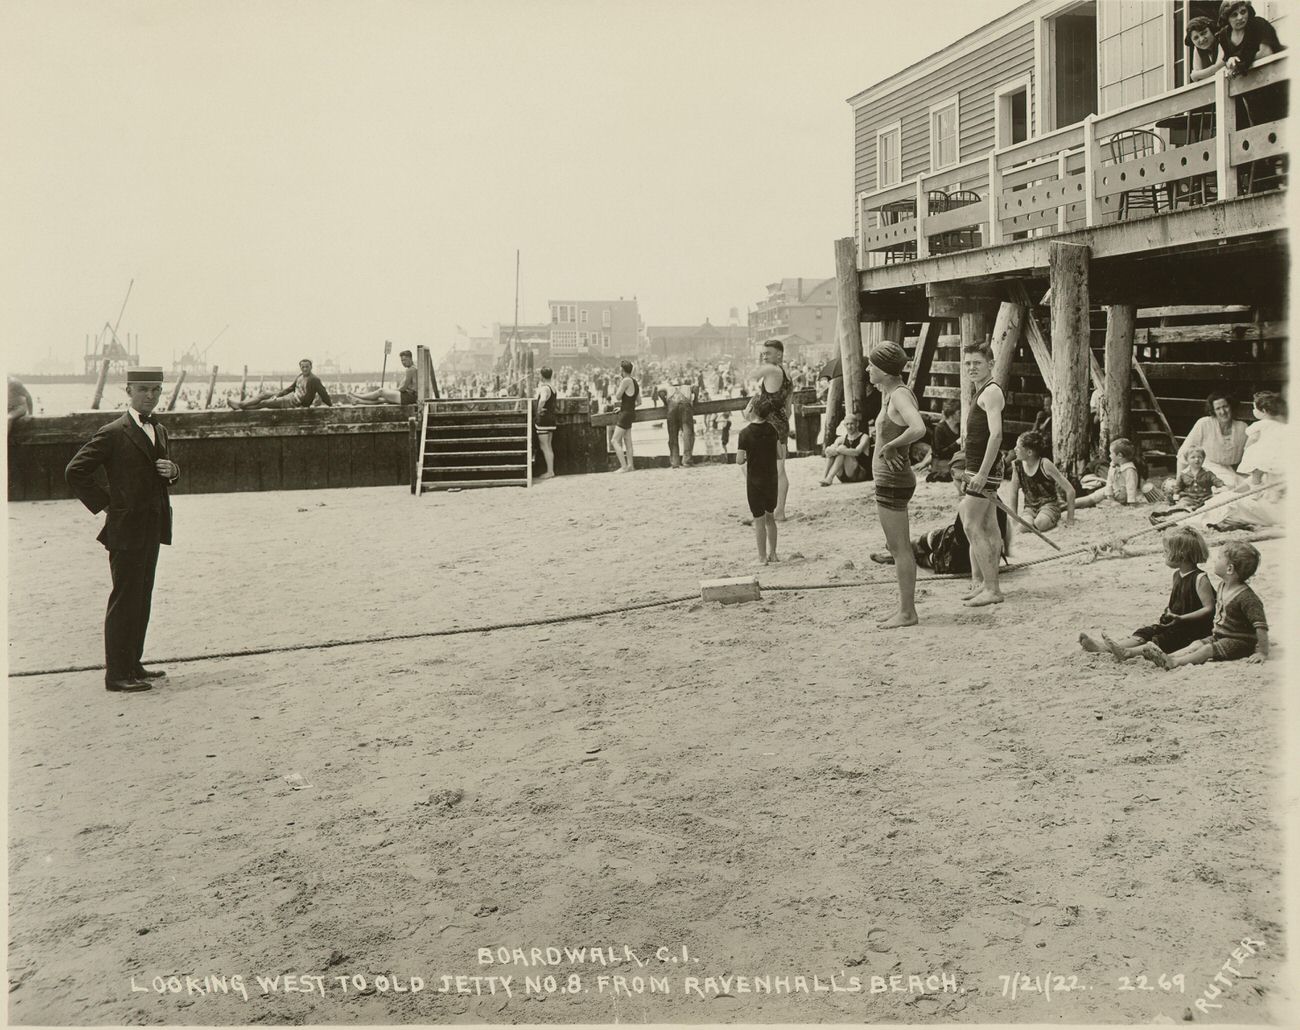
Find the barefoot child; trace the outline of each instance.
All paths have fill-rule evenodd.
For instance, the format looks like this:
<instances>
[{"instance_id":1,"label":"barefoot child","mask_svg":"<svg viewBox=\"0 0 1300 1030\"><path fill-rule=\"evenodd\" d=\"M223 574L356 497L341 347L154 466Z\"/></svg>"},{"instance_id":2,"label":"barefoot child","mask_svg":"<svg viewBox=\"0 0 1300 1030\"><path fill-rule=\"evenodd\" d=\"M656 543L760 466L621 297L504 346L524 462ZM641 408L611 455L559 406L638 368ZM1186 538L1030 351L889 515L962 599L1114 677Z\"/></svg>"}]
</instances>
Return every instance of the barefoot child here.
<instances>
[{"instance_id":1,"label":"barefoot child","mask_svg":"<svg viewBox=\"0 0 1300 1030\"><path fill-rule=\"evenodd\" d=\"M1020 434L1016 442L1013 469L1010 506L1015 511L1020 511L1020 493L1024 493L1024 515L1041 533L1056 528L1061 518L1060 494L1066 498L1065 526L1072 526L1074 522L1075 492L1072 486L1051 460L1043 456L1045 444L1043 438L1038 432L1031 430Z\"/></svg>"},{"instance_id":2,"label":"barefoot child","mask_svg":"<svg viewBox=\"0 0 1300 1030\"><path fill-rule=\"evenodd\" d=\"M1186 464L1182 472L1176 477L1172 491L1173 504L1166 510L1153 512L1151 518L1153 522L1180 511L1193 511L1203 506L1209 499L1214 489L1226 489L1225 483L1216 475L1203 466L1207 452L1201 447L1193 446L1184 451Z\"/></svg>"},{"instance_id":3,"label":"barefoot child","mask_svg":"<svg viewBox=\"0 0 1300 1030\"><path fill-rule=\"evenodd\" d=\"M1152 640L1138 650L1140 656L1166 670L1211 661L1229 661L1241 659L1253 663L1263 662L1269 655L1268 625L1262 602L1248 583L1258 569L1261 554L1252 544L1231 541L1220 548L1212 572L1221 579L1211 635L1170 655Z\"/></svg>"},{"instance_id":4,"label":"barefoot child","mask_svg":"<svg viewBox=\"0 0 1300 1030\"><path fill-rule=\"evenodd\" d=\"M1110 500L1126 505L1138 504L1142 499L1140 477L1134 461L1136 450L1133 444L1127 438L1119 438L1111 442L1109 450L1110 459L1105 486L1077 499L1074 505L1076 509L1093 507Z\"/></svg>"},{"instance_id":5,"label":"barefoot child","mask_svg":"<svg viewBox=\"0 0 1300 1030\"><path fill-rule=\"evenodd\" d=\"M1199 566L1209 558L1208 548L1201 534L1191 527L1181 527L1165 533L1163 540L1166 564L1175 570L1167 606L1155 624L1136 629L1129 637L1114 642L1104 631L1099 642L1087 633L1080 633L1079 642L1085 651L1096 652L1108 650L1120 661L1138 656L1146 642L1154 642L1166 653L1177 651L1211 634L1213 621L1215 593L1207 575Z\"/></svg>"},{"instance_id":6,"label":"barefoot child","mask_svg":"<svg viewBox=\"0 0 1300 1030\"><path fill-rule=\"evenodd\" d=\"M760 561L766 564L777 560L777 524L774 513L777 503L778 486L777 463L778 448L777 431L766 418L771 412L771 402L761 395L752 399L743 412L743 418L748 424L741 430L736 442L736 462L745 472L748 503L751 511Z\"/></svg>"},{"instance_id":7,"label":"barefoot child","mask_svg":"<svg viewBox=\"0 0 1300 1030\"><path fill-rule=\"evenodd\" d=\"M827 465L823 478L819 481L821 486L831 486L836 478L842 483L856 483L866 479L866 469L862 461L863 455L870 442L868 435L860 431L858 415L845 415L841 428L834 443L824 449Z\"/></svg>"}]
</instances>

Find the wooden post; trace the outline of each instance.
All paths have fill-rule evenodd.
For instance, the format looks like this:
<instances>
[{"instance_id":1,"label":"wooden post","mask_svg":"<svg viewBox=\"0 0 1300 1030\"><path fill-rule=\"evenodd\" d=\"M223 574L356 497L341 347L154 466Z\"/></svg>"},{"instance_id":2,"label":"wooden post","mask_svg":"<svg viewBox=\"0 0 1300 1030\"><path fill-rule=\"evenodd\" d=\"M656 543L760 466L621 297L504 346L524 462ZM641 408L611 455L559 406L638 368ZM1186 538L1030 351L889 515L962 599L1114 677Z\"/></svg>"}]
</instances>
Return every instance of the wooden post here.
<instances>
[{"instance_id":1,"label":"wooden post","mask_svg":"<svg viewBox=\"0 0 1300 1030\"><path fill-rule=\"evenodd\" d=\"M930 253L929 239L926 234L925 223L928 213L928 198L923 175L918 175L916 185L917 190L916 207L916 251L918 259L926 259Z\"/></svg>"},{"instance_id":2,"label":"wooden post","mask_svg":"<svg viewBox=\"0 0 1300 1030\"><path fill-rule=\"evenodd\" d=\"M994 246L1002 244L1004 239L1001 223L1002 174L998 159L998 150L989 153L988 164L988 206L989 228L985 246Z\"/></svg>"},{"instance_id":3,"label":"wooden post","mask_svg":"<svg viewBox=\"0 0 1300 1030\"><path fill-rule=\"evenodd\" d=\"M1229 82L1226 69L1221 69L1215 75L1215 135L1217 194L1220 201L1236 198L1238 194L1238 178L1232 167L1230 149L1232 136L1236 129L1236 103L1228 88Z\"/></svg>"},{"instance_id":4,"label":"wooden post","mask_svg":"<svg viewBox=\"0 0 1300 1030\"><path fill-rule=\"evenodd\" d=\"M880 323L880 334L881 340L897 343L900 347L904 345L904 339L905 323L900 320L888 320Z\"/></svg>"},{"instance_id":5,"label":"wooden post","mask_svg":"<svg viewBox=\"0 0 1300 1030\"><path fill-rule=\"evenodd\" d=\"M959 320L961 347L958 358L960 366L961 414L961 426L966 427L973 401L973 388L965 371L964 351L967 346L985 342L987 334L987 317L977 301L963 300Z\"/></svg>"},{"instance_id":6,"label":"wooden post","mask_svg":"<svg viewBox=\"0 0 1300 1030\"><path fill-rule=\"evenodd\" d=\"M186 370L182 369L164 410L169 412L174 410L177 398L185 380L187 374Z\"/></svg>"},{"instance_id":7,"label":"wooden post","mask_svg":"<svg viewBox=\"0 0 1300 1030\"><path fill-rule=\"evenodd\" d=\"M101 366L91 406L92 410L98 410L105 386L110 363L109 359L104 359Z\"/></svg>"},{"instance_id":8,"label":"wooden post","mask_svg":"<svg viewBox=\"0 0 1300 1030\"><path fill-rule=\"evenodd\" d=\"M1090 114L1084 120L1084 141L1083 145L1085 181L1084 197L1085 207L1085 225L1090 228L1098 224L1098 217L1100 213L1100 206L1096 188L1096 177L1102 165L1102 156L1100 144L1097 138L1095 123L1096 115Z\"/></svg>"},{"instance_id":9,"label":"wooden post","mask_svg":"<svg viewBox=\"0 0 1300 1030\"><path fill-rule=\"evenodd\" d=\"M204 409L210 409L219 370L219 366L213 365L212 370L204 405Z\"/></svg>"},{"instance_id":10,"label":"wooden post","mask_svg":"<svg viewBox=\"0 0 1300 1030\"><path fill-rule=\"evenodd\" d=\"M240 400L243 401L246 395L248 369L248 365L244 365L241 381L240 394Z\"/></svg>"},{"instance_id":11,"label":"wooden post","mask_svg":"<svg viewBox=\"0 0 1300 1030\"><path fill-rule=\"evenodd\" d=\"M852 236L835 240L835 253L838 311L837 332L845 389L844 397L846 414L858 414L865 407L858 270L856 264L856 248Z\"/></svg>"},{"instance_id":12,"label":"wooden post","mask_svg":"<svg viewBox=\"0 0 1300 1030\"><path fill-rule=\"evenodd\" d=\"M933 319L921 325L912 359L912 364L906 383L920 403L926 385L929 379L931 366L941 330L942 320Z\"/></svg>"},{"instance_id":13,"label":"wooden post","mask_svg":"<svg viewBox=\"0 0 1300 1030\"><path fill-rule=\"evenodd\" d=\"M999 307L992 336L992 349L994 357L992 374L993 378L1004 391L1008 390L1010 371L1024 325L1025 309L1020 305L1004 301Z\"/></svg>"},{"instance_id":14,"label":"wooden post","mask_svg":"<svg viewBox=\"0 0 1300 1030\"><path fill-rule=\"evenodd\" d=\"M1136 305L1112 305L1107 308L1107 325L1105 345L1105 375L1104 402L1100 445L1104 454L1112 440L1130 436L1130 390L1136 310Z\"/></svg>"},{"instance_id":15,"label":"wooden post","mask_svg":"<svg viewBox=\"0 0 1300 1030\"><path fill-rule=\"evenodd\" d=\"M1054 461L1062 470L1077 476L1085 472L1089 456L1089 380L1090 326L1089 275L1090 249L1085 246L1052 241L1049 245L1049 268L1052 293L1051 312L1051 330L1053 365L1052 427Z\"/></svg>"}]
</instances>

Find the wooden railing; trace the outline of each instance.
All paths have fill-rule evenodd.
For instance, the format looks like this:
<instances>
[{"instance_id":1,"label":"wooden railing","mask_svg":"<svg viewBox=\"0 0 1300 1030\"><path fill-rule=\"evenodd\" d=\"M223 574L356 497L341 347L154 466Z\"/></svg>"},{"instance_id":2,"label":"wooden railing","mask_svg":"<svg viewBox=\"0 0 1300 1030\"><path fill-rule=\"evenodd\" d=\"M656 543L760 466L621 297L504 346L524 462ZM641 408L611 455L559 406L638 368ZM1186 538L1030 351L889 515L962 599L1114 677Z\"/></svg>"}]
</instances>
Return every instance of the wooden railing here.
<instances>
[{"instance_id":1,"label":"wooden railing","mask_svg":"<svg viewBox=\"0 0 1300 1030\"><path fill-rule=\"evenodd\" d=\"M1263 88L1288 81L1285 53L1266 58L1245 75L1231 79L1226 73L1035 138L890 187L858 195L859 268L1067 232L1133 217L1139 202L1155 214L1239 196L1241 170L1286 154L1285 119L1262 121L1267 106L1259 99L1251 113L1250 96ZM1116 134L1143 129L1159 136L1160 148L1144 155L1117 156L1107 144ZM978 194L980 200L949 208L942 196L957 189ZM1272 179L1259 179L1248 173L1250 189L1276 185ZM1239 98L1244 109L1255 124L1238 124ZM1169 146L1175 128L1187 138Z\"/></svg>"}]
</instances>

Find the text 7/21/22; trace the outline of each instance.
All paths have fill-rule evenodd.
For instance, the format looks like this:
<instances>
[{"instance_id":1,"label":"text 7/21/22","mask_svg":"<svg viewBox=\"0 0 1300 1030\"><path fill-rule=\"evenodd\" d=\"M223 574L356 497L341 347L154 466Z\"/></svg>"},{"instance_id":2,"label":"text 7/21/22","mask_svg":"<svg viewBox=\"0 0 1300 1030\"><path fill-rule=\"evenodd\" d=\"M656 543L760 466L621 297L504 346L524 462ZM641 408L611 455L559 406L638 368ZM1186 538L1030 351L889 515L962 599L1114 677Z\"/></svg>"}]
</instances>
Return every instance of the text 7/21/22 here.
<instances>
[{"instance_id":1,"label":"text 7/21/22","mask_svg":"<svg viewBox=\"0 0 1300 1030\"><path fill-rule=\"evenodd\" d=\"M1049 971L1043 974L1032 974L1017 972L998 976L1002 986L1002 996L1012 999L1030 995L1040 995L1050 1001L1054 993L1059 994L1094 990L1094 985L1080 983L1078 976L1059 974ZM1154 991L1186 993L1186 977L1184 973L1170 974L1162 973L1157 975L1143 974L1117 977L1114 987L1115 991Z\"/></svg>"}]
</instances>

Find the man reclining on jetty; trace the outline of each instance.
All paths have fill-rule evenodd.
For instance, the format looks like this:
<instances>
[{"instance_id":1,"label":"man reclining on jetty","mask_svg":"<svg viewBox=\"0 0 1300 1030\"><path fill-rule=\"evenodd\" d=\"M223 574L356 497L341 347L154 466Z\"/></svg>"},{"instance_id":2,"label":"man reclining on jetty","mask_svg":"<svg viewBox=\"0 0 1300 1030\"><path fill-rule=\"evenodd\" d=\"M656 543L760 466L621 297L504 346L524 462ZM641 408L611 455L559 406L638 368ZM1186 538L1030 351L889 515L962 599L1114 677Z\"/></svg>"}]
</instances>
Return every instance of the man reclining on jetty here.
<instances>
[{"instance_id":1,"label":"man reclining on jetty","mask_svg":"<svg viewBox=\"0 0 1300 1030\"><path fill-rule=\"evenodd\" d=\"M304 359L299 362L300 374L289 386L277 392L264 392L246 401L228 400L230 407L239 410L247 410L259 408L283 408L310 407L318 397L325 406L332 406L332 401L321 380L312 373L312 362L308 359Z\"/></svg>"},{"instance_id":2,"label":"man reclining on jetty","mask_svg":"<svg viewBox=\"0 0 1300 1030\"><path fill-rule=\"evenodd\" d=\"M348 393L347 398L349 403L360 404L391 404L414 405L417 400L417 374L411 350L402 350L398 356L406 373L395 390L381 388L362 393Z\"/></svg>"}]
</instances>

